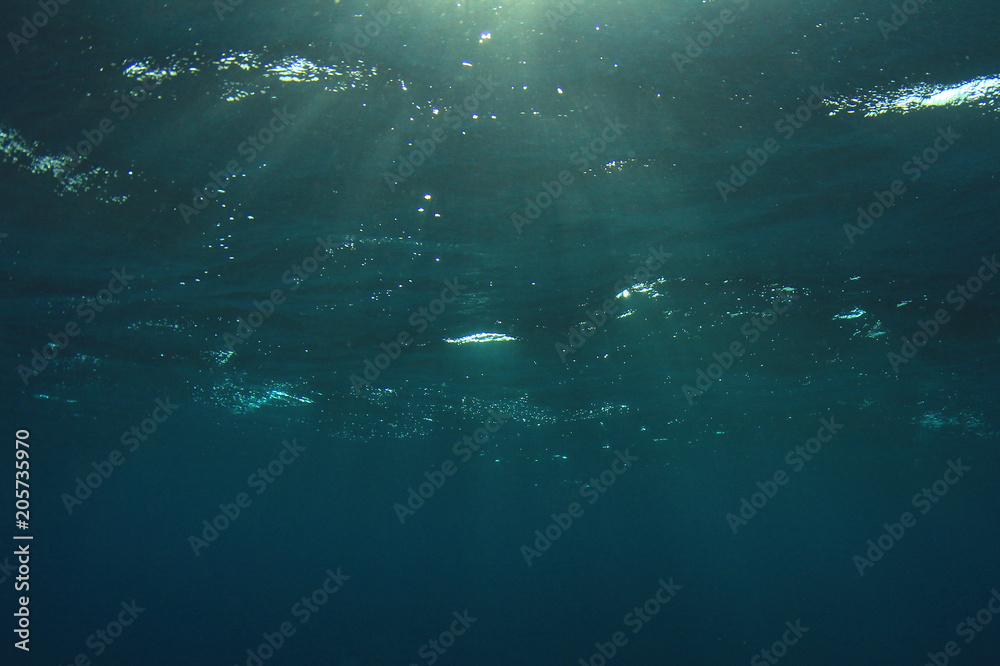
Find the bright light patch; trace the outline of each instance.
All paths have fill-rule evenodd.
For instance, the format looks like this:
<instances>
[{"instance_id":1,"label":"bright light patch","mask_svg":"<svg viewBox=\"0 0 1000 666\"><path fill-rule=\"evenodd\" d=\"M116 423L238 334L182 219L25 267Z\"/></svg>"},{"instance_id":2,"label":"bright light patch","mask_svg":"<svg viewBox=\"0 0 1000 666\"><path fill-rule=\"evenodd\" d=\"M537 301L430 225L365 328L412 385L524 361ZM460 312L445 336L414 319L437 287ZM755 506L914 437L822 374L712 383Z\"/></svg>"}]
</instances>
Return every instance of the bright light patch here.
<instances>
[{"instance_id":1,"label":"bright light patch","mask_svg":"<svg viewBox=\"0 0 1000 666\"><path fill-rule=\"evenodd\" d=\"M645 283L639 282L618 293L614 298L628 298L630 295L638 293L649 293L655 296L655 292L652 286Z\"/></svg>"},{"instance_id":2,"label":"bright light patch","mask_svg":"<svg viewBox=\"0 0 1000 666\"><path fill-rule=\"evenodd\" d=\"M847 313L835 315L834 319L853 319L858 318L866 314L865 310L858 308L854 308L853 310Z\"/></svg>"},{"instance_id":3,"label":"bright light patch","mask_svg":"<svg viewBox=\"0 0 1000 666\"><path fill-rule=\"evenodd\" d=\"M519 339L502 334L494 333L479 333L456 339L445 339L445 342L455 344L478 343L505 341L517 341Z\"/></svg>"},{"instance_id":4,"label":"bright light patch","mask_svg":"<svg viewBox=\"0 0 1000 666\"><path fill-rule=\"evenodd\" d=\"M860 112L868 117L892 113L906 113L932 107L951 106L979 106L995 111L1000 109L1000 77L982 77L958 84L941 84L921 83L887 92L862 94L854 97L843 97L826 100L833 108L831 115L839 112L854 113Z\"/></svg>"}]
</instances>

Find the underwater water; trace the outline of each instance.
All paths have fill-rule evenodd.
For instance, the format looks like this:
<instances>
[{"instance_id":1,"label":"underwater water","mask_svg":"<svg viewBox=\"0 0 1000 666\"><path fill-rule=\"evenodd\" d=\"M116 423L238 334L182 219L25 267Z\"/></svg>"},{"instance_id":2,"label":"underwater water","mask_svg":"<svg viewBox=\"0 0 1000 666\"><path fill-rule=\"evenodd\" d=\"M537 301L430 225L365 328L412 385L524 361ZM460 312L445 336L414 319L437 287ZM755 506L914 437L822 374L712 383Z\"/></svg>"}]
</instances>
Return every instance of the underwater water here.
<instances>
[{"instance_id":1,"label":"underwater water","mask_svg":"<svg viewBox=\"0 0 1000 666\"><path fill-rule=\"evenodd\" d=\"M190 2L16 1L4 7L0 87L0 223L3 474L9 538L0 559L6 664L452 665L996 664L1000 648L1000 484L998 212L1000 208L1000 9L988 2L589 1Z\"/></svg>"}]
</instances>

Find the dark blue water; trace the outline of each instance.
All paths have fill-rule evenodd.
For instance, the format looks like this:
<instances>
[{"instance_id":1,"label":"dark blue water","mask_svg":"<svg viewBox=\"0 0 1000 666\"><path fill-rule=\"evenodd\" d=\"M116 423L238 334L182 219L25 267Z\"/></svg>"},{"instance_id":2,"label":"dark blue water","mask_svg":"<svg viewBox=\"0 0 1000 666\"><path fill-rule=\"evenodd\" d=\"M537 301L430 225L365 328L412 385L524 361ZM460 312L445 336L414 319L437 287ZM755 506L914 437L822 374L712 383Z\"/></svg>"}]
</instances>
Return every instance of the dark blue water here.
<instances>
[{"instance_id":1,"label":"dark blue water","mask_svg":"<svg viewBox=\"0 0 1000 666\"><path fill-rule=\"evenodd\" d=\"M1000 60L993 3L650 2L374 3L69 3L14 3L4 9L0 96L3 406L6 543L0 569L5 664L653 665L776 664L996 664L1000 646L998 391ZM20 526L13 486L26 492L30 516ZM14 551L29 545L21 581Z\"/></svg>"}]
</instances>

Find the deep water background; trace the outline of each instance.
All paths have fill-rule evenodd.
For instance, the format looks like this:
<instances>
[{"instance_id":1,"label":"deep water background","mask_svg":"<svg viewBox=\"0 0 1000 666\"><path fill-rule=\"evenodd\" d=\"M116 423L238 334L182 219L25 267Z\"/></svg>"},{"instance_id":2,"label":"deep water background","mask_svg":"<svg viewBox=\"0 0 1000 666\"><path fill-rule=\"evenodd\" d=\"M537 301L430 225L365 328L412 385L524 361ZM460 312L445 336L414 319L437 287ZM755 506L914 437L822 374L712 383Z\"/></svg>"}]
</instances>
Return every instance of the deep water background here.
<instances>
[{"instance_id":1,"label":"deep water background","mask_svg":"<svg viewBox=\"0 0 1000 666\"><path fill-rule=\"evenodd\" d=\"M16 430L31 431L31 654L13 649L14 557L0 558L4 663L70 664L81 652L95 664L238 664L285 620L297 630L266 663L353 666L433 663L420 649L465 610L477 620L434 664L579 664L620 630L629 640L607 663L647 665L753 664L796 620L809 629L781 664L922 664L956 640L961 666L998 663L1000 621L965 642L955 628L999 590L998 281L990 281L958 311L946 297L998 251L1000 62L994 2L929 2L885 39L877 23L893 14L889 3L833 2L613 2L485 4L407 1L365 49L345 54L344 47L384 3L247 1L220 19L211 2L129 3L71 0L15 54L7 37L0 49L0 222L3 480L11 488ZM961 137L863 234L850 241L843 228L948 127ZM887 356L941 307L953 318L896 373ZM773 136L781 148L725 202L715 184ZM188 540L242 491L253 503L196 557ZM223 337L276 288L288 299L231 354ZM861 577L853 560L908 510L917 523ZM790 480L734 535L725 518L780 469ZM402 525L393 507L449 459L457 471ZM350 378L403 330L415 339L370 385L356 392ZM232 159L242 170L205 209L185 222L180 206ZM575 177L562 194L519 234L511 218L565 169ZM529 566L520 551L576 500L584 514ZM446 137L414 174L390 189L383 174L437 129ZM727 7L737 18L680 72L671 58ZM116 449L125 461L71 514L63 498ZM555 348L609 298L616 311L564 364ZM736 340L748 349L703 394L688 400L682 391ZM291 609L337 568L351 578L304 624ZM19 370L69 321L83 329L43 370L23 381ZM99 656L87 640L133 598L144 611ZM123 268L136 279L88 324L75 312ZM278 108L295 116L249 164L238 149ZM814 434L825 417L844 427L797 473L784 460ZM625 616L652 596L663 578L683 588L635 634ZM627 450L638 460L592 505L579 490ZM958 460L970 469L923 515L910 501ZM247 481L294 439L306 450L257 495ZM822 109L784 140L774 123L806 102L814 85L828 91ZM119 439L150 415L160 398L179 406L133 453ZM491 409L509 418L469 461L451 448L489 419ZM580 173L570 157L617 118L624 131ZM440 296L448 279L466 290L418 333L408 317ZM282 276L314 251L317 237L333 239L330 259L298 285ZM104 118L116 126L78 166L59 157ZM742 329L782 295L795 295L790 308L751 343ZM481 76L500 83L458 127L448 121L480 83ZM111 104L144 81L160 84L122 120ZM38 7L20 0L5 5L0 25L6 35ZM652 275L634 275L654 247L671 255Z\"/></svg>"}]
</instances>

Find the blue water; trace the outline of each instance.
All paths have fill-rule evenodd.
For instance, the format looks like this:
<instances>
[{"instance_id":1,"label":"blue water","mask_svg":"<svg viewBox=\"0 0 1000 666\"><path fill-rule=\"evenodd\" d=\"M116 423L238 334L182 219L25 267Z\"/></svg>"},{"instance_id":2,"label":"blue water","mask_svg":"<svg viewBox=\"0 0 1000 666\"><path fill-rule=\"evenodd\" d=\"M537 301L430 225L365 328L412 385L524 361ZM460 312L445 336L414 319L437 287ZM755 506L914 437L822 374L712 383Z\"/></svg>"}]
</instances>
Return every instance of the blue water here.
<instances>
[{"instance_id":1,"label":"blue water","mask_svg":"<svg viewBox=\"0 0 1000 666\"><path fill-rule=\"evenodd\" d=\"M980 1L907 3L735 2L464 2L118 3L72 0L47 17L35 2L5 7L0 66L0 263L3 267L3 484L14 485L18 450L27 451L30 519L19 528L15 496L4 495L9 537L0 565L5 664L651 665L780 664L996 664L1000 646L998 443L999 271L1000 71L996 5ZM20 590L15 551L30 545ZM15 630L28 595L25 636Z\"/></svg>"}]
</instances>

